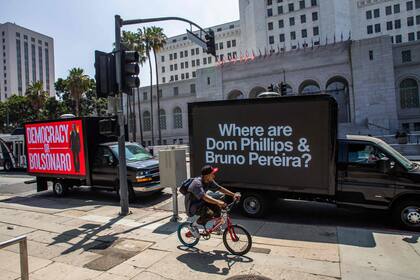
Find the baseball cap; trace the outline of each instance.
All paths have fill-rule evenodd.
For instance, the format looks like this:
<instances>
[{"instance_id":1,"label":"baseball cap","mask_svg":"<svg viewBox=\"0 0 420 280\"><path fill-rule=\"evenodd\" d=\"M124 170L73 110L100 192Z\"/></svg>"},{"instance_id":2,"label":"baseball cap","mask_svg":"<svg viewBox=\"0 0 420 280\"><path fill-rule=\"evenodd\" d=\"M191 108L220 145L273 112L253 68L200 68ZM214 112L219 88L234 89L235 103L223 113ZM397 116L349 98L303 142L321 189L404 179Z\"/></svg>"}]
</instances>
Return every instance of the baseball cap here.
<instances>
[{"instance_id":1,"label":"baseball cap","mask_svg":"<svg viewBox=\"0 0 420 280\"><path fill-rule=\"evenodd\" d=\"M201 170L201 175L204 176L209 174L213 174L217 172L220 169L211 166L209 165L205 165Z\"/></svg>"}]
</instances>

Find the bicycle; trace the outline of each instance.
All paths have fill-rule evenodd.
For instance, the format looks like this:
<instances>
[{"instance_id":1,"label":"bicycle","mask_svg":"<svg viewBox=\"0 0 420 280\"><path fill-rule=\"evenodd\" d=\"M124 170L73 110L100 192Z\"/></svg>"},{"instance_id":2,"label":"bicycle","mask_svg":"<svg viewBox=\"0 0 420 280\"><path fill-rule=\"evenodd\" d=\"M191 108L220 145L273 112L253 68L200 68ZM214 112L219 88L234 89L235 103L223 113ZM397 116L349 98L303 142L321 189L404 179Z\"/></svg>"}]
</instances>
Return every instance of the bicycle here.
<instances>
[{"instance_id":1,"label":"bicycle","mask_svg":"<svg viewBox=\"0 0 420 280\"><path fill-rule=\"evenodd\" d=\"M210 239L212 233L219 230L224 224L226 227L223 233L223 243L227 250L232 254L242 256L249 252L252 246L252 237L243 225L233 224L228 212L239 202L235 201L227 205L226 209L222 209L220 217L212 218L213 225L208 231L204 225L204 231L201 231L199 237L194 237L190 230L193 226L193 222L185 222L179 225L177 232L178 238L183 245L190 248L197 245L202 236L206 241ZM200 229L196 228L197 232ZM239 246L238 250L235 249Z\"/></svg>"}]
</instances>

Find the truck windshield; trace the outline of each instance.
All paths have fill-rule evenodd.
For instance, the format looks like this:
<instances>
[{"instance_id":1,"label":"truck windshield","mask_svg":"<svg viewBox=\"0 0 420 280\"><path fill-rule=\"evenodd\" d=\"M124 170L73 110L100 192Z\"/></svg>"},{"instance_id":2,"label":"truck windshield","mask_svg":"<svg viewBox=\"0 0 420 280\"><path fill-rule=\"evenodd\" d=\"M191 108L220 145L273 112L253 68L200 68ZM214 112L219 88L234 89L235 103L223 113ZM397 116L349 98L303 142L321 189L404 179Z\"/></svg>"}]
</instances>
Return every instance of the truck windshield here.
<instances>
[{"instance_id":1,"label":"truck windshield","mask_svg":"<svg viewBox=\"0 0 420 280\"><path fill-rule=\"evenodd\" d=\"M407 169L409 170L414 168L415 167L414 163L409 160L389 145L386 143L382 141L378 141L380 142L376 143L380 146L388 153L398 161Z\"/></svg>"},{"instance_id":2,"label":"truck windshield","mask_svg":"<svg viewBox=\"0 0 420 280\"><path fill-rule=\"evenodd\" d=\"M126 160L129 161L138 161L145 160L153 158L152 157L144 148L138 145L132 144L125 145ZM115 146L111 146L112 151L113 151L117 158L118 158L119 153L118 152L118 145L113 145Z\"/></svg>"}]
</instances>

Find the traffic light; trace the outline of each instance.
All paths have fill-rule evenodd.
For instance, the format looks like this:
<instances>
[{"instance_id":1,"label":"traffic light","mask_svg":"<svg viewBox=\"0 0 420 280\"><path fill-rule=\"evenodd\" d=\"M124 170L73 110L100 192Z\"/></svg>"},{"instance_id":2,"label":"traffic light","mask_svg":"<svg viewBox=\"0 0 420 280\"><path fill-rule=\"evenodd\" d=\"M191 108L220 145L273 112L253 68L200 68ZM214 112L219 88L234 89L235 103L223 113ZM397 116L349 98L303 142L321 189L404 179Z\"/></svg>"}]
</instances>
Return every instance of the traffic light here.
<instances>
[{"instance_id":1,"label":"traffic light","mask_svg":"<svg viewBox=\"0 0 420 280\"><path fill-rule=\"evenodd\" d=\"M215 38L214 31L210 29L206 35L205 34L206 46L207 46L206 51L207 54L211 54L214 56L216 56L215 42Z\"/></svg>"},{"instance_id":2,"label":"traffic light","mask_svg":"<svg viewBox=\"0 0 420 280\"><path fill-rule=\"evenodd\" d=\"M283 82L281 82L280 85L280 90L281 96L286 96L287 94L287 84Z\"/></svg>"},{"instance_id":3,"label":"traffic light","mask_svg":"<svg viewBox=\"0 0 420 280\"><path fill-rule=\"evenodd\" d=\"M95 76L97 97L107 98L108 96L112 96L117 94L117 86L115 78L116 78L115 63L115 58L113 53L107 53L99 51L95 51Z\"/></svg>"},{"instance_id":4,"label":"traffic light","mask_svg":"<svg viewBox=\"0 0 420 280\"><path fill-rule=\"evenodd\" d=\"M131 89L140 87L140 80L138 77L140 71L138 63L139 61L139 53L135 51L121 51L121 88L123 92L127 94L131 94Z\"/></svg>"}]
</instances>

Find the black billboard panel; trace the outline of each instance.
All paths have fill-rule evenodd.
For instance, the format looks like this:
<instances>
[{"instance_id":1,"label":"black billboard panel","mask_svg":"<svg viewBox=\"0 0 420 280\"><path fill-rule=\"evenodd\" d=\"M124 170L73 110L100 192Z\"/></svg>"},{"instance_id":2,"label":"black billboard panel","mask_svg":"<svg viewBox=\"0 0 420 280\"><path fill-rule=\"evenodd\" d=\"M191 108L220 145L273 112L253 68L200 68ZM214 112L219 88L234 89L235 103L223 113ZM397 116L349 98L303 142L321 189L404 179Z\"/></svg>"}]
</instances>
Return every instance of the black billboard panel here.
<instances>
[{"instance_id":1,"label":"black billboard panel","mask_svg":"<svg viewBox=\"0 0 420 280\"><path fill-rule=\"evenodd\" d=\"M189 103L189 120L191 175L199 175L201 168L205 163L221 168L217 175L217 180L228 185L245 188L252 188L333 195L335 187L335 169L337 126L337 106L334 99L326 95L292 97L204 102Z\"/></svg>"}]
</instances>

